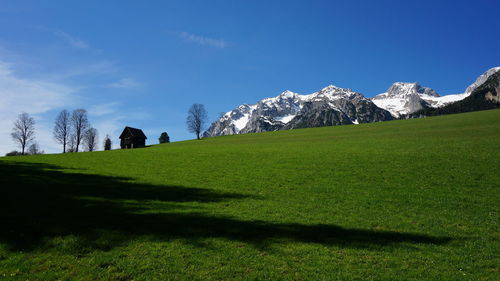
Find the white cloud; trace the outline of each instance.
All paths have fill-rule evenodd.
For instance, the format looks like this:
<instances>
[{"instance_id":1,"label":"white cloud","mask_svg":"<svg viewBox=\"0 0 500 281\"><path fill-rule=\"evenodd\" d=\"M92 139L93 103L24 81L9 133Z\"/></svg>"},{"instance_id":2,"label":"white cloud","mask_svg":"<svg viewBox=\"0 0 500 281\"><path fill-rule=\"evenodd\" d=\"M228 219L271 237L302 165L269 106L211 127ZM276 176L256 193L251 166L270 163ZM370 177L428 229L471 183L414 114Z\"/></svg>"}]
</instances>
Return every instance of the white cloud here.
<instances>
[{"instance_id":1,"label":"white cloud","mask_svg":"<svg viewBox=\"0 0 500 281\"><path fill-rule=\"evenodd\" d=\"M37 137L42 135L39 130L42 126L39 123L41 115L52 110L75 103L74 97L75 89L65 85L51 82L20 77L14 72L12 65L4 62L0 62L0 127L0 155L4 155L7 152L16 148L10 136L12 125L19 113L26 112L35 117L37 133ZM37 139L44 150L43 146L51 146L52 144L47 143L47 137Z\"/></svg>"},{"instance_id":2,"label":"white cloud","mask_svg":"<svg viewBox=\"0 0 500 281\"><path fill-rule=\"evenodd\" d=\"M69 34L63 31L59 30L54 30L53 33L65 41L70 45L73 47L80 49L87 49L90 47L88 43L83 40L80 39L72 36Z\"/></svg>"},{"instance_id":3,"label":"white cloud","mask_svg":"<svg viewBox=\"0 0 500 281\"><path fill-rule=\"evenodd\" d=\"M140 84L134 80L129 78L123 78L115 82L111 83L106 86L109 88L115 88L126 89L135 88L139 86Z\"/></svg>"},{"instance_id":4,"label":"white cloud","mask_svg":"<svg viewBox=\"0 0 500 281\"><path fill-rule=\"evenodd\" d=\"M88 111L89 115L97 116L101 116L116 113L120 104L119 102L111 102L109 103L93 105Z\"/></svg>"},{"instance_id":5,"label":"white cloud","mask_svg":"<svg viewBox=\"0 0 500 281\"><path fill-rule=\"evenodd\" d=\"M54 72L44 73L42 77L48 80L55 81L68 81L72 79L79 78L83 76L91 76L103 78L103 77L108 78L117 74L118 70L114 63L110 61L106 60L102 60L84 64L79 64L73 65L65 69L59 69L58 72ZM86 88L84 85L82 88Z\"/></svg>"},{"instance_id":6,"label":"white cloud","mask_svg":"<svg viewBox=\"0 0 500 281\"><path fill-rule=\"evenodd\" d=\"M30 27L39 30L46 32L51 33L57 37L59 38L70 46L79 49L91 49L95 51L101 51L91 48L91 47L87 42L68 33L60 29L51 28L46 26L38 25L30 25Z\"/></svg>"},{"instance_id":7,"label":"white cloud","mask_svg":"<svg viewBox=\"0 0 500 281\"><path fill-rule=\"evenodd\" d=\"M180 32L179 35L182 39L198 44L203 45L219 48L225 48L229 45L228 44L225 40L221 39L216 39L202 36L188 33L186 32Z\"/></svg>"},{"instance_id":8,"label":"white cloud","mask_svg":"<svg viewBox=\"0 0 500 281\"><path fill-rule=\"evenodd\" d=\"M135 80L127 78L120 79L120 71L114 62L104 59L82 63L68 64L68 68L54 70L50 65L44 65L30 57L29 54L21 54L11 51L0 46L0 78L0 157L13 150L18 149L17 144L13 142L10 136L14 121L20 113L26 112L35 118L36 141L46 153L57 153L61 152L61 147L53 138L52 134L55 118L61 109L88 108L90 123L99 130L101 140L108 134L116 139L126 122L150 118L149 113L127 109L126 113L120 112L122 103L118 101L113 101L113 95L97 95L93 93L96 88L106 94L106 88L131 88L141 86ZM65 40L76 48L91 48L87 43L64 32L40 27L41 29L57 35Z\"/></svg>"},{"instance_id":9,"label":"white cloud","mask_svg":"<svg viewBox=\"0 0 500 281\"><path fill-rule=\"evenodd\" d=\"M17 77L13 70L11 65L6 63L0 62L0 94L2 98L0 105L0 112L3 114L7 113L10 114L22 111L30 112L32 114L43 113L54 108L67 104L70 100L70 96L76 89L61 84L45 81Z\"/></svg>"}]
</instances>

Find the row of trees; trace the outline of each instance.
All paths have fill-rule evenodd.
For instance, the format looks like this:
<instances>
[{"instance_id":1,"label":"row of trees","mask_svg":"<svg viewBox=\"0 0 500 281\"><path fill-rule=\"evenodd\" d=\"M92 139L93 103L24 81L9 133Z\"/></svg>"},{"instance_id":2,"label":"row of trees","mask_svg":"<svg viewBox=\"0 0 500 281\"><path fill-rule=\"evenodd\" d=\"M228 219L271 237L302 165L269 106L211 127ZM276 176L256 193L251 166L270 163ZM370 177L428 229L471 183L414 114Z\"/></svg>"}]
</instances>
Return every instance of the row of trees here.
<instances>
[{"instance_id":1,"label":"row of trees","mask_svg":"<svg viewBox=\"0 0 500 281\"><path fill-rule=\"evenodd\" d=\"M54 139L63 146L63 153L70 152L79 152L81 145L85 151L93 151L97 149L98 145L98 130L90 126L86 109L77 109L70 113L68 110L62 110L56 118L53 133Z\"/></svg>"},{"instance_id":2,"label":"row of trees","mask_svg":"<svg viewBox=\"0 0 500 281\"><path fill-rule=\"evenodd\" d=\"M90 125L86 109L77 109L71 112L67 110L62 110L55 119L55 123L53 131L53 137L63 148L63 153L70 152L79 152L83 145L83 150L90 151L95 151L98 147L98 131ZM11 135L13 139L21 148L21 152L13 151L7 155L25 155L27 151L30 154L38 154L43 153L35 139L35 120L27 113L21 113L15 121ZM186 122L188 131L196 134L197 139L200 139L200 135L207 122L207 113L203 104L193 104L189 109ZM108 135L104 140L104 150L110 150L112 146L112 142ZM170 139L167 133L163 132L160 136L159 143L169 143Z\"/></svg>"},{"instance_id":3,"label":"row of trees","mask_svg":"<svg viewBox=\"0 0 500 281\"><path fill-rule=\"evenodd\" d=\"M86 109L77 109L70 113L68 110L62 110L56 118L53 133L54 139L63 146L63 153L70 152L77 152L82 150L89 151L95 151L98 147L98 131L90 125ZM27 113L21 113L15 121L11 135L13 140L19 145L21 151L12 151L6 155L9 156L31 154L39 154L43 153L35 139L35 120ZM112 145L111 139L107 135L104 141L104 150L110 150Z\"/></svg>"}]
</instances>

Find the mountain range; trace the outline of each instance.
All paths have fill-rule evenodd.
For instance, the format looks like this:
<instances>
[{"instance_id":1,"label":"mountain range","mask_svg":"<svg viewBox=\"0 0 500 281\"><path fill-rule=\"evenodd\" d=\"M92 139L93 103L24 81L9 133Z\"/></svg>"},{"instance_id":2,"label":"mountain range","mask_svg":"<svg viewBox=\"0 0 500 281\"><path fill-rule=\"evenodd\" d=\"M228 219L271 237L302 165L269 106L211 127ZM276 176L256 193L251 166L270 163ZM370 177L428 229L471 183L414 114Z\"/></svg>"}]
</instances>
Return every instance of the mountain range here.
<instances>
[{"instance_id":1,"label":"mountain range","mask_svg":"<svg viewBox=\"0 0 500 281\"><path fill-rule=\"evenodd\" d=\"M466 95L466 97L458 101L447 104L441 107L433 107L425 108L410 114L406 117L411 117L432 116L445 114L458 113L482 110L500 108L500 70L478 78L478 80L470 88L470 94Z\"/></svg>"},{"instance_id":2,"label":"mountain range","mask_svg":"<svg viewBox=\"0 0 500 281\"><path fill-rule=\"evenodd\" d=\"M474 110L479 110L484 107L500 105L498 82L500 78L500 66L490 69L478 77L474 83L467 87L464 93L441 96L431 88L424 87L417 83L397 82L392 84L385 93L378 94L372 98L366 98L360 93L347 88L342 88L331 85L311 94L302 95L287 90L275 97L263 99L252 105L244 104L224 114L204 132L203 137L272 131L301 128L378 122L402 118L435 115L437 111L432 110L448 108L452 105L461 102L460 109L467 109L469 99L476 105ZM481 95L479 91L486 82L490 85L478 100L486 100L486 104L478 104L476 95ZM457 111L452 106L451 112Z\"/></svg>"}]
</instances>

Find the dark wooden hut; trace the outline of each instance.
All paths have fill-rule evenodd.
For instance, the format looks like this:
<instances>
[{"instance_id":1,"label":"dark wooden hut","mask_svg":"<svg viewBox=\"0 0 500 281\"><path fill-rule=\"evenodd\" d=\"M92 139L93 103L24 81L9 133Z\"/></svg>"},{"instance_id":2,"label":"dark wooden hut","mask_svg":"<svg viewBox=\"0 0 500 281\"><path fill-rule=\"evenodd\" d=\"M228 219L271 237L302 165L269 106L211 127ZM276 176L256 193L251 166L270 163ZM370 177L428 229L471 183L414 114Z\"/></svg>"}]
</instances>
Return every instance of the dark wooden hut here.
<instances>
[{"instance_id":1,"label":"dark wooden hut","mask_svg":"<svg viewBox=\"0 0 500 281\"><path fill-rule=\"evenodd\" d=\"M138 148L145 147L145 143L147 138L141 129L134 128L130 127L126 126L128 127L125 127L119 138L121 139L120 143L121 149Z\"/></svg>"}]
</instances>

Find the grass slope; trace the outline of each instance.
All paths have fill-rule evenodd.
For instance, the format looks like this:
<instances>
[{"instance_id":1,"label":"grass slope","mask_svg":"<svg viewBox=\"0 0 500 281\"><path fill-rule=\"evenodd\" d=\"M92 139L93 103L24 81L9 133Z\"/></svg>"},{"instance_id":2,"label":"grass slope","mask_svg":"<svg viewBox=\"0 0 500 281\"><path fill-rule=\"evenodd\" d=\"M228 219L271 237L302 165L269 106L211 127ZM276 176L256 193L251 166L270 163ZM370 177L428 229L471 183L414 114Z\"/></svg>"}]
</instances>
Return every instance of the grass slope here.
<instances>
[{"instance_id":1,"label":"grass slope","mask_svg":"<svg viewBox=\"0 0 500 281\"><path fill-rule=\"evenodd\" d=\"M500 132L500 109L480 112L369 124L329 127L221 137L159 145L142 149L55 155L47 155L0 158L0 280L299 280L499 280Z\"/></svg>"}]
</instances>

